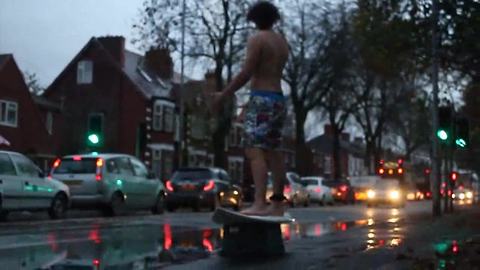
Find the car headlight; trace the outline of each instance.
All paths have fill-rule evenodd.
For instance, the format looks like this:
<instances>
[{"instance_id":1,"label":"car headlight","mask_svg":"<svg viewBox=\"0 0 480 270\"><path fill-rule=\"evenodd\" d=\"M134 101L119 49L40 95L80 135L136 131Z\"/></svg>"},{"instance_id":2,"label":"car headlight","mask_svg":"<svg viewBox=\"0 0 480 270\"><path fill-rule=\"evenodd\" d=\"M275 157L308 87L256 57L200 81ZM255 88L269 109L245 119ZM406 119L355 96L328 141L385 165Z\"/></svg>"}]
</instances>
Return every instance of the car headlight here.
<instances>
[{"instance_id":1,"label":"car headlight","mask_svg":"<svg viewBox=\"0 0 480 270\"><path fill-rule=\"evenodd\" d=\"M375 191L372 190L368 190L367 193L367 197L370 199L374 198L376 194Z\"/></svg>"},{"instance_id":2,"label":"car headlight","mask_svg":"<svg viewBox=\"0 0 480 270\"><path fill-rule=\"evenodd\" d=\"M389 196L391 199L396 200L400 199L400 192L396 190L392 190L394 191L390 191Z\"/></svg>"},{"instance_id":3,"label":"car headlight","mask_svg":"<svg viewBox=\"0 0 480 270\"><path fill-rule=\"evenodd\" d=\"M470 191L468 191L468 193L467 191L465 195L467 199L472 199L473 197L473 193Z\"/></svg>"},{"instance_id":4,"label":"car headlight","mask_svg":"<svg viewBox=\"0 0 480 270\"><path fill-rule=\"evenodd\" d=\"M466 199L465 198L465 194L464 193L460 193L459 195L459 199L462 200Z\"/></svg>"}]
</instances>

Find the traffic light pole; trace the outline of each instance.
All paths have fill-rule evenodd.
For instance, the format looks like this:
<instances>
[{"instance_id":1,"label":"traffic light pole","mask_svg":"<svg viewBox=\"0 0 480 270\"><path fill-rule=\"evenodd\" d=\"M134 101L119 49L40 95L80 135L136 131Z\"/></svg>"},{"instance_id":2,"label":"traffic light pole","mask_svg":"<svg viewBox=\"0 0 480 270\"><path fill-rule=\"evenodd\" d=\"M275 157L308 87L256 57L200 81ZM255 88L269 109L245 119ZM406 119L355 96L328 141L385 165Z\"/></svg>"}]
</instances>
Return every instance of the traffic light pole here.
<instances>
[{"instance_id":1,"label":"traffic light pole","mask_svg":"<svg viewBox=\"0 0 480 270\"><path fill-rule=\"evenodd\" d=\"M438 83L438 72L439 74L438 60L438 0L433 0L432 5L432 85L433 89L432 94L433 98L431 106L432 120L432 175L433 181L431 182L432 198L432 212L433 216L441 216L441 207L440 186L441 178L439 154L439 143L436 134L438 127L438 106L439 102L438 95L439 90Z\"/></svg>"}]
</instances>

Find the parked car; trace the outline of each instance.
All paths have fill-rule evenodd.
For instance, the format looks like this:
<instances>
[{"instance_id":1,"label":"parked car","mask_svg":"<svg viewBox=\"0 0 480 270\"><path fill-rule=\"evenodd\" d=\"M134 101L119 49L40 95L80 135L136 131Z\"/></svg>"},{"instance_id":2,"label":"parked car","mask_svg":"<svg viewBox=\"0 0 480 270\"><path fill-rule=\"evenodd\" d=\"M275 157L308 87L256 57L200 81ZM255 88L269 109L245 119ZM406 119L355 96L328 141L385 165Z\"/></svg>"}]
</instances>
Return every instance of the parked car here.
<instances>
[{"instance_id":1,"label":"parked car","mask_svg":"<svg viewBox=\"0 0 480 270\"><path fill-rule=\"evenodd\" d=\"M334 201L331 188L322 183L326 180L322 177L311 176L307 177L302 177L302 181L306 184L306 189L308 193L311 202L316 202L322 205L330 204L334 204Z\"/></svg>"},{"instance_id":2,"label":"parked car","mask_svg":"<svg viewBox=\"0 0 480 270\"><path fill-rule=\"evenodd\" d=\"M198 167L194 168L182 168L174 172L170 180L166 181L167 195L166 206L169 211L174 211L181 206L188 206L197 211L203 206L207 206L212 210L219 206L232 207L237 210L241 208L242 204L242 191L240 186L236 185L225 170L218 168L204 168Z\"/></svg>"},{"instance_id":3,"label":"parked car","mask_svg":"<svg viewBox=\"0 0 480 270\"><path fill-rule=\"evenodd\" d=\"M287 200L291 207L295 207L299 205L308 206L310 202L310 197L308 192L306 188L306 183L302 181L300 177L297 173L293 172L287 172L285 177L286 181L283 192ZM273 180L272 175L270 172L268 175L267 192L266 191L267 202L269 199L273 194Z\"/></svg>"},{"instance_id":4,"label":"parked car","mask_svg":"<svg viewBox=\"0 0 480 270\"><path fill-rule=\"evenodd\" d=\"M407 200L410 201L414 201L423 200L424 198L424 193L420 191L415 184L406 184L406 191L405 189L406 194L405 195Z\"/></svg>"},{"instance_id":5,"label":"parked car","mask_svg":"<svg viewBox=\"0 0 480 270\"><path fill-rule=\"evenodd\" d=\"M367 199L367 191L372 188L377 181L382 178L380 176L372 175L367 175L363 176L358 176L350 177L349 180L351 185L354 190L355 198L356 201L366 201Z\"/></svg>"},{"instance_id":6,"label":"parked car","mask_svg":"<svg viewBox=\"0 0 480 270\"><path fill-rule=\"evenodd\" d=\"M55 219L62 218L67 211L70 201L70 192L68 187L62 183L54 179L50 179L46 178L43 172L29 159L20 153L4 151L0 151L0 218L5 219L9 212L26 210L33 211L38 211L47 210L50 218Z\"/></svg>"},{"instance_id":7,"label":"parked car","mask_svg":"<svg viewBox=\"0 0 480 270\"><path fill-rule=\"evenodd\" d=\"M141 209L149 209L154 213L158 214L164 212L165 193L165 189L163 184L153 173L149 172L143 163L135 157L124 154L94 154L73 155L67 156L56 160L51 171L51 177L58 179L71 188L72 206L77 208L94 207L98 207L103 211L105 215L111 216L116 215L126 210Z\"/></svg>"},{"instance_id":8,"label":"parked car","mask_svg":"<svg viewBox=\"0 0 480 270\"><path fill-rule=\"evenodd\" d=\"M332 194L333 197L336 202L341 202L347 204L354 204L355 202L355 192L349 181L345 179L340 179L342 180L331 180L323 182L325 185L331 188Z\"/></svg>"},{"instance_id":9,"label":"parked car","mask_svg":"<svg viewBox=\"0 0 480 270\"><path fill-rule=\"evenodd\" d=\"M368 191L368 195L367 206L370 207L380 205L390 205L396 207L404 207L406 199L405 193L397 179L381 179L376 183L374 188Z\"/></svg>"}]
</instances>

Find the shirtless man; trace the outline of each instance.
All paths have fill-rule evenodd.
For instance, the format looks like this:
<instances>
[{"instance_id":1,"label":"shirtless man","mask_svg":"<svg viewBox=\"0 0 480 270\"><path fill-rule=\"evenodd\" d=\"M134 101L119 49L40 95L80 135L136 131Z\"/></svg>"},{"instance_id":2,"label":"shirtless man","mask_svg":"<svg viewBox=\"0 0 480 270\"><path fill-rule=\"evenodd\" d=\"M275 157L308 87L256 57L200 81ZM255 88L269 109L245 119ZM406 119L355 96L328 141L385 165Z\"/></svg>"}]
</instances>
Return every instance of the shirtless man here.
<instances>
[{"instance_id":1,"label":"shirtless man","mask_svg":"<svg viewBox=\"0 0 480 270\"><path fill-rule=\"evenodd\" d=\"M261 1L251 7L246 18L256 24L258 31L248 39L246 59L241 71L221 93L216 93L213 102L214 109L219 107L223 100L230 97L250 80L250 86L251 90L250 99L245 112L244 127L245 133L243 138L246 149L246 155L251 165L252 174L255 186L255 194L253 206L241 212L250 215L275 215L280 216L284 214L284 200L283 189L285 181L285 167L283 155L278 149L281 143L283 125L286 114L286 106L281 87L281 76L288 58L288 45L284 37L272 30L273 25L281 18L277 9L273 4L266 1ZM267 207L266 200L266 186L268 169L272 171L273 179L273 195L270 199L272 203Z\"/></svg>"}]
</instances>

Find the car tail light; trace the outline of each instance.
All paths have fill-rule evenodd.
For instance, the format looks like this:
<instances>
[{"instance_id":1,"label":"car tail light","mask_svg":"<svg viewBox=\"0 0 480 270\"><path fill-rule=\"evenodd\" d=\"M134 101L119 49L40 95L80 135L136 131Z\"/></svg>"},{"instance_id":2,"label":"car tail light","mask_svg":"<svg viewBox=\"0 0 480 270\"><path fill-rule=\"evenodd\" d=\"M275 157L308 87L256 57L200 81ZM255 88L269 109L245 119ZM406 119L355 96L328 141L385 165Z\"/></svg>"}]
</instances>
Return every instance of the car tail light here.
<instances>
[{"instance_id":1,"label":"car tail light","mask_svg":"<svg viewBox=\"0 0 480 270\"><path fill-rule=\"evenodd\" d=\"M287 194L291 192L291 186L290 185L286 185L284 188L284 193Z\"/></svg>"},{"instance_id":2,"label":"car tail light","mask_svg":"<svg viewBox=\"0 0 480 270\"><path fill-rule=\"evenodd\" d=\"M100 265L100 260L98 259L93 259L92 264L93 262L93 266L97 269L99 269Z\"/></svg>"},{"instance_id":3,"label":"car tail light","mask_svg":"<svg viewBox=\"0 0 480 270\"><path fill-rule=\"evenodd\" d=\"M167 180L166 183L166 187L168 191L173 192L174 190L172 183L170 180Z\"/></svg>"},{"instance_id":4,"label":"car tail light","mask_svg":"<svg viewBox=\"0 0 480 270\"><path fill-rule=\"evenodd\" d=\"M74 156L73 159L75 161L81 161L82 159L82 157L80 156Z\"/></svg>"},{"instance_id":5,"label":"car tail light","mask_svg":"<svg viewBox=\"0 0 480 270\"><path fill-rule=\"evenodd\" d=\"M320 187L316 187L318 188L315 188L315 192L320 193L321 192L321 188Z\"/></svg>"},{"instance_id":6,"label":"car tail light","mask_svg":"<svg viewBox=\"0 0 480 270\"><path fill-rule=\"evenodd\" d=\"M342 192L346 192L348 188L346 185L342 185L341 187L340 185L340 191Z\"/></svg>"},{"instance_id":7,"label":"car tail light","mask_svg":"<svg viewBox=\"0 0 480 270\"><path fill-rule=\"evenodd\" d=\"M96 175L95 177L96 181L101 181L102 179L102 168L104 164L104 160L100 158L98 160L97 158L96 165L97 169L96 170Z\"/></svg>"},{"instance_id":8,"label":"car tail light","mask_svg":"<svg viewBox=\"0 0 480 270\"><path fill-rule=\"evenodd\" d=\"M215 185L215 184L214 180L209 180L205 186L204 186L203 190L206 191L210 191L214 189Z\"/></svg>"},{"instance_id":9,"label":"car tail light","mask_svg":"<svg viewBox=\"0 0 480 270\"><path fill-rule=\"evenodd\" d=\"M61 160L60 159L56 159L53 165L53 168L58 168L60 166L61 162Z\"/></svg>"}]
</instances>

